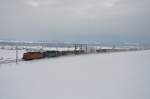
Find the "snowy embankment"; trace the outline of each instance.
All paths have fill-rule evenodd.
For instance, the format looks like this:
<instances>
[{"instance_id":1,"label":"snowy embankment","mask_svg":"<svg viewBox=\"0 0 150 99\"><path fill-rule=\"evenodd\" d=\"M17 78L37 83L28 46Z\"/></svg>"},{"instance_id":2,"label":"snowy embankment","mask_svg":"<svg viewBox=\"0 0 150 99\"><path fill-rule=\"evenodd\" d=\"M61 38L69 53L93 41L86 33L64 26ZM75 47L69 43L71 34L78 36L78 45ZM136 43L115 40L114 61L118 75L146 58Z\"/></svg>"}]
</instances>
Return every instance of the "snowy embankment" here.
<instances>
[{"instance_id":1,"label":"snowy embankment","mask_svg":"<svg viewBox=\"0 0 150 99\"><path fill-rule=\"evenodd\" d=\"M71 51L75 49L71 48L57 48L57 49L53 47L41 48L41 46L39 48L38 46L32 47L26 47L22 46L18 47L19 51L18 49L16 53L16 47L14 46L5 46L5 48L4 49L0 49L0 64L15 63L16 61L16 54L17 52L17 57L18 61L21 61L24 53L28 51L41 51L40 49L42 49L43 52L45 50L53 50L66 51L70 50Z\"/></svg>"},{"instance_id":2,"label":"snowy embankment","mask_svg":"<svg viewBox=\"0 0 150 99\"><path fill-rule=\"evenodd\" d=\"M139 51L135 52L127 52L117 53L99 54L87 55L71 57L62 57L55 59L48 59L38 60L27 62L21 62L17 65L14 63L1 65L0 70L0 99L150 99L150 76L149 78L150 72L150 51Z\"/></svg>"},{"instance_id":3,"label":"snowy embankment","mask_svg":"<svg viewBox=\"0 0 150 99\"><path fill-rule=\"evenodd\" d=\"M0 64L6 63L15 62L16 60L16 50L8 49L0 49ZM18 54L17 57L18 55L18 60L22 59L23 53L26 51L24 50L18 50Z\"/></svg>"}]
</instances>

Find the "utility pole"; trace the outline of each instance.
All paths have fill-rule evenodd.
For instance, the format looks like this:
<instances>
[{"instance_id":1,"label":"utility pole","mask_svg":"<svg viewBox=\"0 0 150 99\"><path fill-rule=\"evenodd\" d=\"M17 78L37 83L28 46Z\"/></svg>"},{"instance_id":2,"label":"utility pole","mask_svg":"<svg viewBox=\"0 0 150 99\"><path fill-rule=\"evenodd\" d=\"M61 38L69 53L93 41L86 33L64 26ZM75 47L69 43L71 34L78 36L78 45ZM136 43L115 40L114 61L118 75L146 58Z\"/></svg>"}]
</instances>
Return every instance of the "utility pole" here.
<instances>
[{"instance_id":1,"label":"utility pole","mask_svg":"<svg viewBox=\"0 0 150 99\"><path fill-rule=\"evenodd\" d=\"M82 52L82 44L80 44L80 49Z\"/></svg>"},{"instance_id":2,"label":"utility pole","mask_svg":"<svg viewBox=\"0 0 150 99\"><path fill-rule=\"evenodd\" d=\"M77 44L75 44L74 47L75 47L74 50L74 54L76 54L77 50Z\"/></svg>"},{"instance_id":3,"label":"utility pole","mask_svg":"<svg viewBox=\"0 0 150 99\"><path fill-rule=\"evenodd\" d=\"M80 55L82 52L82 48L83 50L82 45L82 44L80 44Z\"/></svg>"},{"instance_id":4,"label":"utility pole","mask_svg":"<svg viewBox=\"0 0 150 99\"><path fill-rule=\"evenodd\" d=\"M86 55L88 52L88 45L86 43Z\"/></svg>"},{"instance_id":5,"label":"utility pole","mask_svg":"<svg viewBox=\"0 0 150 99\"><path fill-rule=\"evenodd\" d=\"M55 44L56 48L56 54L58 57L58 43Z\"/></svg>"},{"instance_id":6,"label":"utility pole","mask_svg":"<svg viewBox=\"0 0 150 99\"><path fill-rule=\"evenodd\" d=\"M16 45L16 64L18 64L18 47Z\"/></svg>"}]
</instances>

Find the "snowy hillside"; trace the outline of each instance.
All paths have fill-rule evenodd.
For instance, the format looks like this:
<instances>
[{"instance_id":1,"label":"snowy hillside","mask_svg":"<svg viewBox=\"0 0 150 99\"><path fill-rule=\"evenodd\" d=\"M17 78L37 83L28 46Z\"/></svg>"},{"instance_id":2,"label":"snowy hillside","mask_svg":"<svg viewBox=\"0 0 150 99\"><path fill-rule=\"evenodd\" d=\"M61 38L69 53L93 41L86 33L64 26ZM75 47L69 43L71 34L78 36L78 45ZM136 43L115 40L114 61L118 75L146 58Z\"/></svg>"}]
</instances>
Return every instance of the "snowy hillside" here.
<instances>
[{"instance_id":1,"label":"snowy hillside","mask_svg":"<svg viewBox=\"0 0 150 99\"><path fill-rule=\"evenodd\" d=\"M70 57L63 57L50 59L46 59L24 62L20 62L16 65L15 63L7 64L0 65L0 99L150 99L150 58L150 51L137 51L135 52L126 52L116 53L100 54L96 54Z\"/></svg>"}]
</instances>

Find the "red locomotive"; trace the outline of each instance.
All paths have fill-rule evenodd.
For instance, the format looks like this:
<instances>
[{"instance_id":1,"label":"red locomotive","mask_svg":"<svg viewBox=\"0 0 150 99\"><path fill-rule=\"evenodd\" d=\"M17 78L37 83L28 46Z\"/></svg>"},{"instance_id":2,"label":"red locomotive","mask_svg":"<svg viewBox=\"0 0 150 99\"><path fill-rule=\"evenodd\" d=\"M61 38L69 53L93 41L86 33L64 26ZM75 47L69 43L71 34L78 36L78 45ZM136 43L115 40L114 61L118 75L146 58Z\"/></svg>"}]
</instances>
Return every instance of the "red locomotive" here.
<instances>
[{"instance_id":1,"label":"red locomotive","mask_svg":"<svg viewBox=\"0 0 150 99\"><path fill-rule=\"evenodd\" d=\"M42 52L26 52L28 53L24 53L23 58L25 60L31 60L44 58L44 56Z\"/></svg>"}]
</instances>

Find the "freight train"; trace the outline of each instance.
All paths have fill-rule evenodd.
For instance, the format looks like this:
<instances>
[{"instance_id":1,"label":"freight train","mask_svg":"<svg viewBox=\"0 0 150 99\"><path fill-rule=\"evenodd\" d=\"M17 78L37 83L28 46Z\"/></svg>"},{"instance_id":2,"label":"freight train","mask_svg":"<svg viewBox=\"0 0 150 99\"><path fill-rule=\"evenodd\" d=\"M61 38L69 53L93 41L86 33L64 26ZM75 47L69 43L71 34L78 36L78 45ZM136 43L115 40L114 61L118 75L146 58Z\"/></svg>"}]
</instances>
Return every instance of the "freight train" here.
<instances>
[{"instance_id":1,"label":"freight train","mask_svg":"<svg viewBox=\"0 0 150 99\"><path fill-rule=\"evenodd\" d=\"M82 50L78 51L79 50L69 51L60 51L52 50L54 51L50 51L38 52L27 52L23 54L23 60L32 60L45 58L56 57L70 55L75 55L82 54L86 53Z\"/></svg>"}]
</instances>

